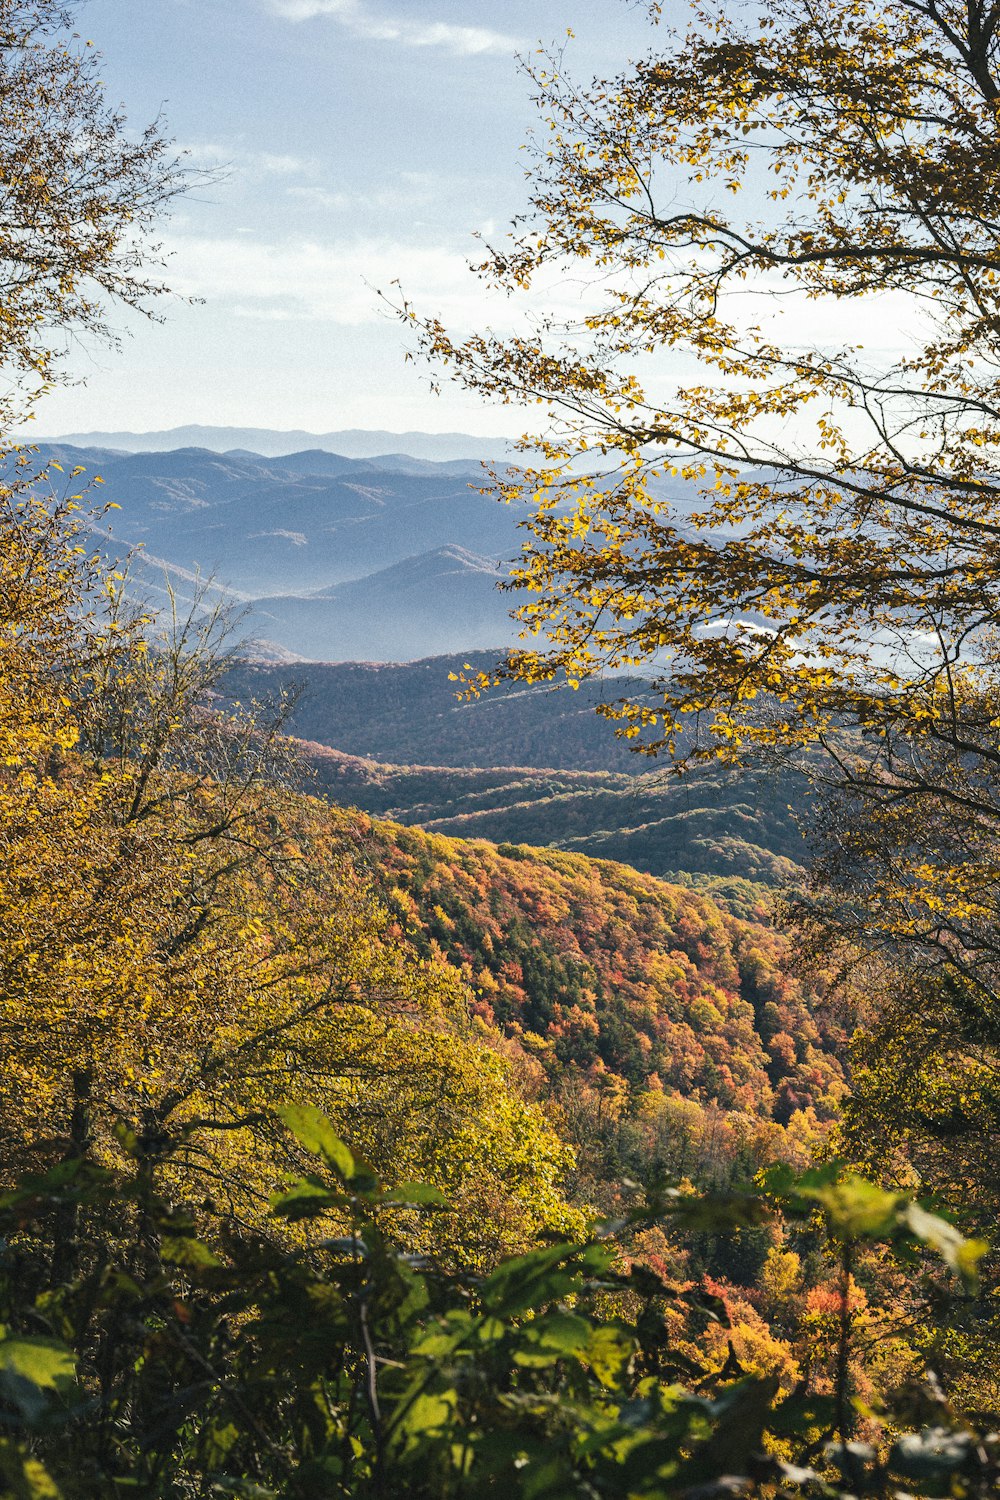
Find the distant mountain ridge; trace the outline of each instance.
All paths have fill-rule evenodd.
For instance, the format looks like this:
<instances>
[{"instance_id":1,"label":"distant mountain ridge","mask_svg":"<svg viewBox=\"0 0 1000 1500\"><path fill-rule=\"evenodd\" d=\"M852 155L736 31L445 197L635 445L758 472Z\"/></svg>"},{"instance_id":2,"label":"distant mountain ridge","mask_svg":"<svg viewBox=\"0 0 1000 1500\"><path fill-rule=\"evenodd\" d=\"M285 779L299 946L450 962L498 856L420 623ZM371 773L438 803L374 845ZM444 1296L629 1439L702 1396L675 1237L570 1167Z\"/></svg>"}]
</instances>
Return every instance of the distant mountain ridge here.
<instances>
[{"instance_id":1,"label":"distant mountain ridge","mask_svg":"<svg viewBox=\"0 0 1000 1500\"><path fill-rule=\"evenodd\" d=\"M512 766L487 769L384 765L317 744L300 745L311 778L305 786L343 807L356 807L376 817L460 839L484 839L497 845L542 846L616 862L667 880L690 876L709 883L717 897L740 906L760 899L746 884L780 886L798 878L808 849L792 808L805 814L802 780L706 766L682 779L653 770L634 777L622 772L572 771Z\"/></svg>"},{"instance_id":2,"label":"distant mountain ridge","mask_svg":"<svg viewBox=\"0 0 1000 1500\"><path fill-rule=\"evenodd\" d=\"M209 577L220 594L249 607L240 630L261 643L258 654L330 661L373 660L399 661L514 644L520 631L509 615L524 599L497 588L523 550L523 529L535 507L531 495L500 504L482 463L456 457L442 462L395 452L357 459L316 447L316 434L288 434L313 446L275 457L234 445L223 452L197 445L162 451L127 452L108 445L122 434L104 433L102 447L38 443L38 466L54 461L73 474L73 490L86 487L78 468L105 482L94 498L114 502L106 517L108 559L115 565L132 554L131 581L153 608L164 605L171 588L182 605L197 593L197 579ZM690 505L695 493L681 482L661 481L665 492ZM406 442L411 434L376 433L369 447ZM259 437L253 430L225 430L221 441ZM166 437L204 436L200 429L183 429ZM402 575L386 572L409 562ZM444 435L458 447L461 435Z\"/></svg>"},{"instance_id":3,"label":"distant mountain ridge","mask_svg":"<svg viewBox=\"0 0 1000 1500\"><path fill-rule=\"evenodd\" d=\"M502 576L497 562L453 544L408 557L361 579L340 582L308 594L256 597L242 623L243 630L306 657L348 660L367 657L389 661L412 659L414 649L445 652L460 638L473 650L504 643L514 635L506 602L496 588Z\"/></svg>"},{"instance_id":4,"label":"distant mountain ridge","mask_svg":"<svg viewBox=\"0 0 1000 1500\"><path fill-rule=\"evenodd\" d=\"M363 661L334 663L300 662L286 665L257 661L237 661L227 675L224 691L231 702L267 701L295 688L301 693L288 722L288 732L299 738L330 746L347 754L397 766L430 766L487 769L499 766L582 772L617 772L636 777L652 768L649 760L630 749L630 743L615 737L608 722L594 711L598 703L612 703L625 693L643 693L642 679L611 678L583 683L575 692L565 685L516 683L501 686L471 701L459 698L453 674L487 671L497 662L497 651L481 650L400 663Z\"/></svg>"},{"instance_id":5,"label":"distant mountain ridge","mask_svg":"<svg viewBox=\"0 0 1000 1500\"><path fill-rule=\"evenodd\" d=\"M132 553L130 577L153 607L164 605L171 588L182 605L196 596L200 578L213 578L213 598L223 597L245 610L238 627L245 638L264 642L257 654L321 660L413 660L436 654L505 646L516 640L517 628L510 619L511 597L498 590L506 561L520 552L519 524L528 506L504 505L483 490L482 466L457 460L440 463L393 454L381 459L354 459L313 448L277 459L256 453L187 447L166 452L134 453L64 444L40 447L40 462L56 460L67 474L79 468L104 482L93 498L114 502L100 525L107 529L106 554L116 564ZM87 478L78 476L73 488L85 487Z\"/></svg>"},{"instance_id":6,"label":"distant mountain ridge","mask_svg":"<svg viewBox=\"0 0 1000 1500\"><path fill-rule=\"evenodd\" d=\"M683 874L718 881L780 885L798 876L807 851L799 821L807 821L807 789L800 775L704 766L678 779L616 737L594 707L627 691L642 693L641 679L582 683L578 691L546 684L504 684L471 701L458 697L453 674L488 670L492 652L398 664L236 662L226 677L225 690L229 703L267 702L298 689L287 730L300 740L309 775L307 786L339 805L453 837L557 848L624 863L665 879Z\"/></svg>"},{"instance_id":7,"label":"distant mountain ridge","mask_svg":"<svg viewBox=\"0 0 1000 1500\"><path fill-rule=\"evenodd\" d=\"M507 457L514 449L510 439L459 433L394 432L383 430L349 429L320 433L296 430L192 424L154 432L98 431L39 437L27 430L18 435L18 441L43 447L63 445L110 449L134 453L199 448L225 453L240 450L267 457L295 454L307 450L322 450L353 459L386 456L440 462Z\"/></svg>"}]
</instances>

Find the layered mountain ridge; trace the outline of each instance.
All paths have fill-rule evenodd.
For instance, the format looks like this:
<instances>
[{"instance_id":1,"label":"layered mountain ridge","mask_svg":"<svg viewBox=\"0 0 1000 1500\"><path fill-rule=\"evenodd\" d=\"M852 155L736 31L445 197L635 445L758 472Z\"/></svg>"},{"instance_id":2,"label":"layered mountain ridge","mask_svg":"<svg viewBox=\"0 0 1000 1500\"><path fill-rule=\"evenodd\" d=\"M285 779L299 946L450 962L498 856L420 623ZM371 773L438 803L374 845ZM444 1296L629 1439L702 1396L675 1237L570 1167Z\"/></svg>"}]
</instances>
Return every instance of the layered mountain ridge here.
<instances>
[{"instance_id":1,"label":"layered mountain ridge","mask_svg":"<svg viewBox=\"0 0 1000 1500\"><path fill-rule=\"evenodd\" d=\"M422 459L437 463L458 460L478 460L485 454L502 458L511 450L511 440L458 433L394 432L385 430L345 429L325 433L264 428L192 424L153 432L115 431L80 432L59 437L22 434L22 440L48 449L65 444L81 447L115 449L124 452L161 452L194 447L225 453L235 449L271 457L298 453L303 450L324 450L351 458L370 458L389 453L401 454L411 461Z\"/></svg>"},{"instance_id":2,"label":"layered mountain ridge","mask_svg":"<svg viewBox=\"0 0 1000 1500\"><path fill-rule=\"evenodd\" d=\"M193 600L210 577L212 598L226 600L240 612L240 636L269 643L264 654L341 661L357 659L411 660L439 653L506 645L516 639L509 596L497 590L507 561L521 550L518 526L528 508L500 504L481 490L487 476L475 462L433 463L397 454L369 461L311 449L278 459L247 452L216 453L202 447L152 453L124 453L65 444L41 449L41 458L59 463L83 485L99 476L114 507L105 517L107 554L116 564L129 556L132 582L156 606L171 589L182 604Z\"/></svg>"}]
</instances>

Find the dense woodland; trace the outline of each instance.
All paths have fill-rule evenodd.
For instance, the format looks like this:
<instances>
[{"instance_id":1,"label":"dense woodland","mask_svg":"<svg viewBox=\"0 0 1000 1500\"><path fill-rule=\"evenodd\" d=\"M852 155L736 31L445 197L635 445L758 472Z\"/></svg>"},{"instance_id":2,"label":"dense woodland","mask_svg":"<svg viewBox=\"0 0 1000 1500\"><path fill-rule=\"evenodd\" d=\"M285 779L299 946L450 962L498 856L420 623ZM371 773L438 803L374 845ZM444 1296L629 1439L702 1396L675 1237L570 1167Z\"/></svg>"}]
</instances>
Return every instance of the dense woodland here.
<instances>
[{"instance_id":1,"label":"dense woodland","mask_svg":"<svg viewBox=\"0 0 1000 1500\"><path fill-rule=\"evenodd\" d=\"M552 258L636 274L552 353L547 324L506 346L491 333L461 343L404 304L401 318L435 358L486 396L549 402L565 423L531 448L547 465L497 484L537 502L520 571L550 646L512 651L499 667L472 659L445 722L477 726L463 750L450 735L430 767L357 762L289 737L294 704L255 693L263 668L234 665L213 596L151 609L107 556L108 517L87 474L10 446L0 498L0 1493L12 1500L103 1500L107 1495L569 1500L988 1498L1000 1489L1000 1098L996 537L1000 400L995 381L998 8L896 0L882 8L775 2L763 17L708 10L617 79L580 91L550 58L534 67L551 142L532 165L534 228L488 269L515 293ZM0 0L0 294L11 421L36 384L56 379L66 330L108 335L108 305L154 305L160 289L140 237L186 180L160 130L127 131L55 0ZM728 285L779 271L808 299L895 287L939 305L945 328L881 374L852 348L791 353L725 316ZM561 677L638 744L690 773L669 786L560 753L520 774L477 765L472 743L492 714L534 715L542 688ZM752 139L774 171L766 224L656 206L654 162L740 194ZM717 380L656 406L629 367L659 345L691 349ZM656 496L666 448L710 508L680 525ZM813 413L815 450L775 451L773 419Z\"/></svg>"},{"instance_id":2,"label":"dense woodland","mask_svg":"<svg viewBox=\"0 0 1000 1500\"><path fill-rule=\"evenodd\" d=\"M8 496L4 537L3 1023L9 1046L3 1105L6 1323L0 1380L11 1435L2 1451L11 1493L100 1494L120 1480L161 1495L247 1485L283 1494L487 1492L514 1473L559 1493L616 1492L633 1469L647 1492L686 1492L753 1456L772 1487L839 1424L871 1426L844 1403L879 1403L918 1377L929 1347L954 1399L982 1399L992 1378L982 1359L990 1303L949 1298L947 1268L889 1257L878 1239L940 1251L969 1291L984 1248L908 1198L849 1177L830 1154L849 1115L847 1037L865 1006L827 972L796 973L791 945L759 906L737 918L702 893L585 856L442 837L344 812L292 789L300 770L276 723L214 708L226 657L215 650L211 619L157 635L98 574L73 504L52 509L27 494ZM955 1429L962 1467L988 1465ZM849 1264L849 1337L843 1321L844 1264Z\"/></svg>"},{"instance_id":3,"label":"dense woodland","mask_svg":"<svg viewBox=\"0 0 1000 1500\"><path fill-rule=\"evenodd\" d=\"M581 684L577 691L558 690L559 684L498 686L494 692L476 699L458 697L453 679L465 670L485 673L494 664L497 652L479 652L405 663L295 663L283 666L257 661L234 661L223 682L223 694L228 702L268 701L294 692L288 722L292 734L359 757L396 765L441 766L480 769L497 765L636 775L651 768L630 745L614 738L594 708L643 689L638 678Z\"/></svg>"}]
</instances>

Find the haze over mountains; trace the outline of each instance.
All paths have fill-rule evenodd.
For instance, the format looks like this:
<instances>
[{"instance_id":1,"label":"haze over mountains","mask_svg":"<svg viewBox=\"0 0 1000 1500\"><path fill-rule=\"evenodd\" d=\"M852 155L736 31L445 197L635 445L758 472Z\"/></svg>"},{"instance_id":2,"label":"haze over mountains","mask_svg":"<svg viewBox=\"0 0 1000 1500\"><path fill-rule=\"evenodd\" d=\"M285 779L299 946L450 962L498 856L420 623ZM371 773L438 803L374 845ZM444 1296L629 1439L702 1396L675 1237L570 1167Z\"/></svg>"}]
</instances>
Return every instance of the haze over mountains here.
<instances>
[{"instance_id":1,"label":"haze over mountains","mask_svg":"<svg viewBox=\"0 0 1000 1500\"><path fill-rule=\"evenodd\" d=\"M519 528L533 509L531 501L502 503L489 491L490 471L472 457L437 459L396 452L356 458L318 446L276 456L234 447L222 453L206 446L135 452L63 442L36 444L41 457L104 479L102 495L115 503L105 522L111 537L107 555L116 562L132 554L131 577L155 607L173 590L183 605L211 578L214 595L242 607L241 633L267 659L410 661L432 655L506 646L519 637L510 615L520 599L497 588L523 547L524 533ZM394 440L437 452L482 443L458 434L424 435L382 433L280 434L247 429L191 429L161 436L216 435L219 441L305 439L315 443L344 439L370 449ZM663 496L691 506L698 492L681 481L660 480ZM161 435L90 434L114 443Z\"/></svg>"},{"instance_id":2,"label":"haze over mountains","mask_svg":"<svg viewBox=\"0 0 1000 1500\"><path fill-rule=\"evenodd\" d=\"M350 429L318 434L302 430L282 430L193 424L155 432L101 431L68 434L57 437L39 437L27 432L21 435L23 441L46 448L63 445L117 449L126 452L159 452L194 447L223 452L239 449L270 457L300 453L304 450L322 450L354 459L391 454L437 462L505 457L511 450L511 441L459 433L392 432L383 430Z\"/></svg>"},{"instance_id":3,"label":"haze over mountains","mask_svg":"<svg viewBox=\"0 0 1000 1500\"><path fill-rule=\"evenodd\" d=\"M275 459L247 452L216 453L203 448L134 454L62 444L42 449L68 469L79 466L105 482L99 495L115 502L106 519L112 557L121 558L138 547L131 574L155 604L172 587L182 602L193 597L198 577L215 579L215 594L242 608L241 635L264 642L263 655L321 660L409 660L437 654L504 645L516 638L509 596L498 591L502 562L520 552L518 522L527 511L479 492L486 478L479 463L435 463L398 454L381 459L354 459L314 449Z\"/></svg>"},{"instance_id":4,"label":"haze over mountains","mask_svg":"<svg viewBox=\"0 0 1000 1500\"><path fill-rule=\"evenodd\" d=\"M208 598L235 607L244 659L229 674L227 689L233 701L259 700L302 689L288 729L306 743L313 789L335 801L436 832L514 844L544 844L627 863L659 876L773 884L795 874L802 841L788 810L800 788L708 773L683 783L664 779L593 711L598 704L643 691L643 682L609 678L570 689L516 684L467 702L456 697L454 673L488 670L518 632L508 613L518 597L497 587L519 550L527 508L501 504L483 490L482 464L457 457L442 461L400 452L357 458L315 447L279 456L199 447L131 452L61 443L40 450L61 464L68 481L78 466L104 481L94 498L108 500L106 553L130 561L132 582L155 607L173 593L183 609L212 577ZM260 438L258 432L226 430L221 438ZM373 447L392 434L363 434Z\"/></svg>"}]
</instances>

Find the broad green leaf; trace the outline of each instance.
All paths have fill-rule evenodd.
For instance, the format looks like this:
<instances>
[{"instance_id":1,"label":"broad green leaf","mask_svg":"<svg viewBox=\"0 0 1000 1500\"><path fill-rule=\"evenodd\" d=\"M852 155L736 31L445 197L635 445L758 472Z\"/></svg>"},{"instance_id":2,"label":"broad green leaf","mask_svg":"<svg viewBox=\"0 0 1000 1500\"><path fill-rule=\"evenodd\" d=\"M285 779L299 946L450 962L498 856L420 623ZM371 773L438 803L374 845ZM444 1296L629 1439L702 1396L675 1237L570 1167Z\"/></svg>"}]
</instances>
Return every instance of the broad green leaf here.
<instances>
[{"instance_id":1,"label":"broad green leaf","mask_svg":"<svg viewBox=\"0 0 1000 1500\"><path fill-rule=\"evenodd\" d=\"M483 1282L482 1295L485 1306L507 1313L526 1311L553 1300L578 1283L579 1275L575 1268L568 1269L564 1262L571 1261L577 1248L571 1244L556 1244L505 1261Z\"/></svg>"},{"instance_id":2,"label":"broad green leaf","mask_svg":"<svg viewBox=\"0 0 1000 1500\"><path fill-rule=\"evenodd\" d=\"M7 1337L0 1339L0 1369L19 1376L44 1389L56 1389L74 1378L76 1366L75 1356L67 1347L57 1341L40 1337Z\"/></svg>"},{"instance_id":3,"label":"broad green leaf","mask_svg":"<svg viewBox=\"0 0 1000 1500\"><path fill-rule=\"evenodd\" d=\"M532 1326L537 1328L545 1343L567 1354L574 1354L589 1346L592 1341L592 1326L585 1318L563 1312L552 1312Z\"/></svg>"},{"instance_id":4,"label":"broad green leaf","mask_svg":"<svg viewBox=\"0 0 1000 1500\"><path fill-rule=\"evenodd\" d=\"M479 1321L475 1328L475 1335L478 1342L487 1344L497 1342L504 1337L507 1332L507 1325L499 1318L488 1316Z\"/></svg>"},{"instance_id":5,"label":"broad green leaf","mask_svg":"<svg viewBox=\"0 0 1000 1500\"><path fill-rule=\"evenodd\" d=\"M920 1242L936 1251L950 1268L959 1275L968 1290L974 1290L978 1280L978 1264L990 1247L986 1241L966 1239L957 1228L946 1220L924 1209L918 1203L909 1203L901 1216L906 1225Z\"/></svg>"},{"instance_id":6,"label":"broad green leaf","mask_svg":"<svg viewBox=\"0 0 1000 1500\"><path fill-rule=\"evenodd\" d=\"M819 1433L833 1428L836 1422L837 1406L835 1396L806 1392L792 1395L773 1407L767 1422L767 1430L777 1436L799 1436Z\"/></svg>"},{"instance_id":7,"label":"broad green leaf","mask_svg":"<svg viewBox=\"0 0 1000 1500\"><path fill-rule=\"evenodd\" d=\"M327 1116L315 1106L292 1104L277 1110L278 1116L306 1150L322 1157L333 1170L347 1183L353 1178L355 1171L355 1161L351 1152L335 1131Z\"/></svg>"},{"instance_id":8,"label":"broad green leaf","mask_svg":"<svg viewBox=\"0 0 1000 1500\"><path fill-rule=\"evenodd\" d=\"M298 1181L282 1193L274 1195L270 1201L271 1210L277 1215L293 1220L315 1216L333 1207L345 1206L348 1202L340 1192L333 1192L317 1178L305 1178Z\"/></svg>"},{"instance_id":9,"label":"broad green leaf","mask_svg":"<svg viewBox=\"0 0 1000 1500\"><path fill-rule=\"evenodd\" d=\"M137 1159L141 1154L141 1150L139 1138L135 1131L122 1120L118 1120L113 1123L112 1131L119 1144L128 1155Z\"/></svg>"},{"instance_id":10,"label":"broad green leaf","mask_svg":"<svg viewBox=\"0 0 1000 1500\"><path fill-rule=\"evenodd\" d=\"M161 1242L161 1258L168 1263L192 1269L205 1269L222 1266L222 1262L210 1248L195 1238L187 1236L164 1236Z\"/></svg>"},{"instance_id":11,"label":"broad green leaf","mask_svg":"<svg viewBox=\"0 0 1000 1500\"><path fill-rule=\"evenodd\" d=\"M259 1485L247 1479L222 1479L214 1481L213 1492L220 1495L230 1495L238 1497L242 1500L278 1500L278 1494L276 1490Z\"/></svg>"},{"instance_id":12,"label":"broad green leaf","mask_svg":"<svg viewBox=\"0 0 1000 1500\"><path fill-rule=\"evenodd\" d=\"M890 1234L898 1221L899 1209L904 1200L901 1194L884 1191L860 1176L852 1174L842 1180L814 1193L815 1199L825 1210L830 1231L838 1239L851 1240L884 1236Z\"/></svg>"},{"instance_id":13,"label":"broad green leaf","mask_svg":"<svg viewBox=\"0 0 1000 1500\"><path fill-rule=\"evenodd\" d=\"M811 1204L823 1210L831 1236L842 1241L890 1236L898 1225L900 1209L906 1202L905 1195L886 1191L854 1173L845 1173L840 1163L832 1163L796 1177L785 1169L770 1169L763 1177L768 1190L801 1210Z\"/></svg>"},{"instance_id":14,"label":"broad green leaf","mask_svg":"<svg viewBox=\"0 0 1000 1500\"><path fill-rule=\"evenodd\" d=\"M396 1187L379 1193L376 1202L408 1206L428 1206L449 1208L450 1204L443 1194L430 1184L414 1182L404 1182Z\"/></svg>"},{"instance_id":15,"label":"broad green leaf","mask_svg":"<svg viewBox=\"0 0 1000 1500\"><path fill-rule=\"evenodd\" d=\"M237 1426L232 1422L224 1424L217 1420L208 1425L202 1437L202 1444L205 1461L210 1469L218 1469L224 1463L227 1456L239 1440L240 1432Z\"/></svg>"},{"instance_id":16,"label":"broad green leaf","mask_svg":"<svg viewBox=\"0 0 1000 1500\"><path fill-rule=\"evenodd\" d=\"M410 1353L415 1356L435 1361L439 1361L453 1354L464 1341L464 1334L460 1331L452 1331L441 1328L435 1328L419 1336L412 1345Z\"/></svg>"},{"instance_id":17,"label":"broad green leaf","mask_svg":"<svg viewBox=\"0 0 1000 1500\"><path fill-rule=\"evenodd\" d=\"M691 1194L679 1195L663 1206L663 1215L688 1231L724 1231L737 1228L758 1226L773 1217L773 1208L758 1194Z\"/></svg>"},{"instance_id":18,"label":"broad green leaf","mask_svg":"<svg viewBox=\"0 0 1000 1500\"><path fill-rule=\"evenodd\" d=\"M584 1319L567 1313L554 1312L527 1324L520 1331L520 1343L514 1355L514 1362L524 1367L542 1368L569 1356L578 1355L588 1350L592 1340L592 1326Z\"/></svg>"},{"instance_id":19,"label":"broad green leaf","mask_svg":"<svg viewBox=\"0 0 1000 1500\"><path fill-rule=\"evenodd\" d=\"M635 1349L634 1341L624 1328L608 1323L597 1326L593 1331L589 1343L587 1354L592 1370L602 1385L618 1389Z\"/></svg>"},{"instance_id":20,"label":"broad green leaf","mask_svg":"<svg viewBox=\"0 0 1000 1500\"><path fill-rule=\"evenodd\" d=\"M422 1392L412 1401L400 1420L398 1430L405 1438L405 1449L411 1449L421 1438L442 1436L452 1424L458 1397L454 1389L441 1392Z\"/></svg>"}]
</instances>

